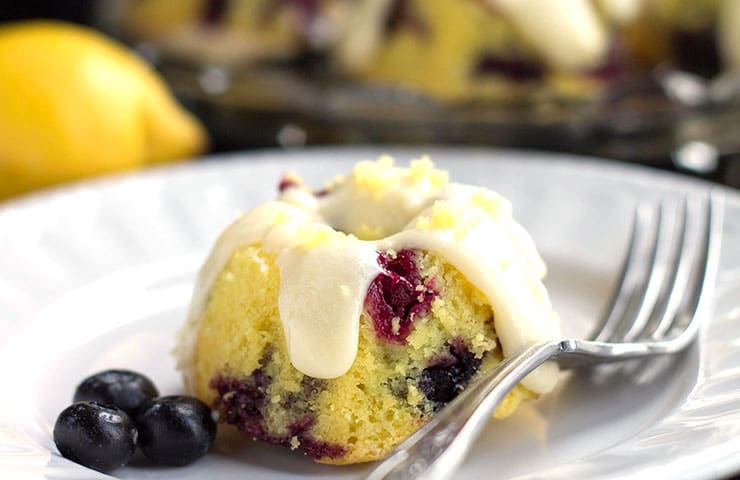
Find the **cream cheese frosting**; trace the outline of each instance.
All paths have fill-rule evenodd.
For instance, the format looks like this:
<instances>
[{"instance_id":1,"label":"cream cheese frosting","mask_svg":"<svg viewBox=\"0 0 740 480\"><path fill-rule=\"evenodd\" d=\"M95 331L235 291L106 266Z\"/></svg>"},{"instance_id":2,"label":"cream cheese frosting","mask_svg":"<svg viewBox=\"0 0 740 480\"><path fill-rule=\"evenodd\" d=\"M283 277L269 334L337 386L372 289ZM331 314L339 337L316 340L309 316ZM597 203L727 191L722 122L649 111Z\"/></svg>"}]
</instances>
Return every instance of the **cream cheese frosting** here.
<instances>
[{"instance_id":1,"label":"cream cheese frosting","mask_svg":"<svg viewBox=\"0 0 740 480\"><path fill-rule=\"evenodd\" d=\"M597 66L604 59L609 47L609 40L606 26L600 18L592 0L485 0L493 9L504 16L535 51L552 67L567 71L576 71ZM367 64L380 47L386 20L394 3L388 0L360 0L358 4L360 11L357 15L353 15L344 30L343 41L338 44L337 55L339 62L351 70L358 70ZM642 0L600 0L599 6L609 19L617 23L623 23L634 17L638 13Z\"/></svg>"},{"instance_id":2,"label":"cream cheese frosting","mask_svg":"<svg viewBox=\"0 0 740 480\"><path fill-rule=\"evenodd\" d=\"M547 63L556 68L564 70L579 70L596 66L604 57L609 47L608 34L590 0L487 0L492 6L505 14L515 26L519 32Z\"/></svg>"},{"instance_id":3,"label":"cream cheese frosting","mask_svg":"<svg viewBox=\"0 0 740 480\"><path fill-rule=\"evenodd\" d=\"M449 183L446 172L435 169L428 159L412 161L410 168L395 167L391 158L383 157L376 162L360 162L349 177L337 177L327 188L328 194L314 195L299 183L286 188L277 201L269 202L243 215L221 235L200 273L195 289L188 322L181 332L177 353L181 368L186 368L191 362L200 319L206 308L209 290L235 249L253 244L275 254L281 277L278 305L291 363L304 374L319 378L336 378L349 370L357 354L360 317L369 285L381 271L377 260L379 251L400 251L407 248L422 249L438 255L456 268L486 297L494 313L494 323L504 356L514 355L535 343L560 338L559 322L541 280L546 270L530 236L512 217L511 204L503 197L485 188ZM538 393L548 392L556 382L557 366L547 363L524 379L525 386Z\"/></svg>"}]
</instances>

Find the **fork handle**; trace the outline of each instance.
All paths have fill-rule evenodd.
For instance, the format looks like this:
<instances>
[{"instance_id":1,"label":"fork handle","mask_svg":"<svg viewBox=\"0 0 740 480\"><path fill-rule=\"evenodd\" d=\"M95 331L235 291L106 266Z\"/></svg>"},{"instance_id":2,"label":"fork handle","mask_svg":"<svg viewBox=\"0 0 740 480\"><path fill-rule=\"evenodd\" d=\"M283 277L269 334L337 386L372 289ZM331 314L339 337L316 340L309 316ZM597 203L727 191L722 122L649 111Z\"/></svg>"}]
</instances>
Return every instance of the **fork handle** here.
<instances>
[{"instance_id":1,"label":"fork handle","mask_svg":"<svg viewBox=\"0 0 740 480\"><path fill-rule=\"evenodd\" d=\"M518 355L506 358L501 363L468 386L449 404L434 416L431 421L401 444L365 478L369 480L392 479L414 479L418 478L440 480L446 478L457 469L466 456L471 446L497 406L510 390L532 371L561 352L564 345L560 342L547 342L533 345Z\"/></svg>"}]
</instances>

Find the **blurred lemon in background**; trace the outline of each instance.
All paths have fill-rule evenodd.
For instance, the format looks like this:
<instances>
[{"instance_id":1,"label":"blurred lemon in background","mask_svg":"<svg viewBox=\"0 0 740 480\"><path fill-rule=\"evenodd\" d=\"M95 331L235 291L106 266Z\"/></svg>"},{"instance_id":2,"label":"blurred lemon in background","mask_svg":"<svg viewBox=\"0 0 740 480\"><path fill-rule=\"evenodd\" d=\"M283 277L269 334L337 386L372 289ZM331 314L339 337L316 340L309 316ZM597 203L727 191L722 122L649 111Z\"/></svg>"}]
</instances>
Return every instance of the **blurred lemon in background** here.
<instances>
[{"instance_id":1,"label":"blurred lemon in background","mask_svg":"<svg viewBox=\"0 0 740 480\"><path fill-rule=\"evenodd\" d=\"M195 118L177 104L162 81L143 61L120 45L93 30L59 22L31 21L0 27L0 198L43 186L94 174L125 169L192 156L203 151L206 145L206 132Z\"/></svg>"}]
</instances>

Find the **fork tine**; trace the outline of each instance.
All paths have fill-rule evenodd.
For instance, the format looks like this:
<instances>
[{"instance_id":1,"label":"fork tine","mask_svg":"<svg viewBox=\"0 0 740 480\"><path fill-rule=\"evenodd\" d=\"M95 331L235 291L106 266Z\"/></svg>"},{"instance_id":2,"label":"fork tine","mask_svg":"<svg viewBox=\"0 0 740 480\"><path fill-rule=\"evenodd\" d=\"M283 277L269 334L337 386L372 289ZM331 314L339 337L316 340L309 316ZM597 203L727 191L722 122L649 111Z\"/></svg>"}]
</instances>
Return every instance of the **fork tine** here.
<instances>
[{"instance_id":1,"label":"fork tine","mask_svg":"<svg viewBox=\"0 0 740 480\"><path fill-rule=\"evenodd\" d=\"M710 194L706 201L706 210L702 216L697 211L697 205L684 198L683 207L677 213L673 230L667 230L661 217L652 251L652 260L644 292L640 298L638 311L634 316L624 315L623 323L628 327L621 337L617 328L609 338L610 342L630 342L641 338L657 341L666 339L666 334L672 333L674 337L688 329L702 307L700 303L701 298L707 298L707 290L713 285L722 226L723 204L718 194ZM674 242L669 232L679 231L679 239ZM640 296L635 292L634 297Z\"/></svg>"},{"instance_id":2,"label":"fork tine","mask_svg":"<svg viewBox=\"0 0 740 480\"><path fill-rule=\"evenodd\" d=\"M644 264L641 253L641 249L650 222L648 209L643 205L639 205L634 212L632 229L629 244L618 282L605 314L601 323L590 338L595 341L605 341L615 333L626 313L627 307L630 303L630 298L634 295L641 276L639 272Z\"/></svg>"},{"instance_id":3,"label":"fork tine","mask_svg":"<svg viewBox=\"0 0 740 480\"><path fill-rule=\"evenodd\" d=\"M661 202L658 212L656 223L656 231L651 250L650 261L644 288L637 298L639 298L637 311L632 317L625 317L621 335L618 331L608 339L613 342L633 341L646 328L661 297L661 292L671 261L671 253L673 249L673 230L666 227L665 203Z\"/></svg>"},{"instance_id":4,"label":"fork tine","mask_svg":"<svg viewBox=\"0 0 740 480\"><path fill-rule=\"evenodd\" d=\"M694 252L698 245L692 244L689 232L694 232L697 228L695 215L691 215L689 200L685 198L682 207L681 212L677 217L677 223L680 222L680 237L678 241L676 257L674 259L674 265L673 274L669 280L670 286L666 292L663 310L654 328L650 335L650 339L657 340L663 338L674 322L676 318L687 289L693 262ZM709 215L706 220L709 221Z\"/></svg>"},{"instance_id":5,"label":"fork tine","mask_svg":"<svg viewBox=\"0 0 740 480\"><path fill-rule=\"evenodd\" d=\"M710 192L706 207L706 220L700 242L701 252L695 263L697 271L693 277L693 281L689 288L691 295L686 296L685 311L680 312L668 331L678 336L675 342L676 349L683 348L684 344L692 340L710 306L719 263L724 215L724 198L718 190Z\"/></svg>"}]
</instances>

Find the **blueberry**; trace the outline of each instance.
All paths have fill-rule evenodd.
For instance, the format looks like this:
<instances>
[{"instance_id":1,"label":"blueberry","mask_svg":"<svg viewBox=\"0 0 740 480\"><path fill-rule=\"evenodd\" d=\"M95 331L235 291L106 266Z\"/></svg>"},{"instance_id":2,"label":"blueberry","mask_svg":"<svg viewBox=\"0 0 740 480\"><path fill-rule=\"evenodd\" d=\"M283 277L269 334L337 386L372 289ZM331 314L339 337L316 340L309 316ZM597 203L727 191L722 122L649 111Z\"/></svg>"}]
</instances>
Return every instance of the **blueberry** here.
<instances>
[{"instance_id":1,"label":"blueberry","mask_svg":"<svg viewBox=\"0 0 740 480\"><path fill-rule=\"evenodd\" d=\"M137 431L131 418L122 409L93 402L78 402L64 409L59 415L54 426L53 437L59 452L65 457L84 466L103 472L107 472L125 465L134 453L137 439Z\"/></svg>"},{"instance_id":2,"label":"blueberry","mask_svg":"<svg viewBox=\"0 0 740 480\"><path fill-rule=\"evenodd\" d=\"M160 394L151 380L141 374L127 370L107 370L88 377L78 385L74 395L74 401L92 401L115 406L125 411L130 415L134 416L144 403Z\"/></svg>"},{"instance_id":3,"label":"blueberry","mask_svg":"<svg viewBox=\"0 0 740 480\"><path fill-rule=\"evenodd\" d=\"M184 396L165 396L150 401L144 408L137 417L137 425L139 433L139 445L147 458L156 463L165 465L180 466L190 464L205 454L210 448L215 440L216 428L216 423L212 416L212 411L207 405L195 398Z\"/></svg>"},{"instance_id":4,"label":"blueberry","mask_svg":"<svg viewBox=\"0 0 740 480\"><path fill-rule=\"evenodd\" d=\"M456 367L453 366L449 367L435 366L424 369L419 382L421 390L429 400L445 404L451 401L460 391L458 380L459 374Z\"/></svg>"},{"instance_id":5,"label":"blueberry","mask_svg":"<svg viewBox=\"0 0 740 480\"><path fill-rule=\"evenodd\" d=\"M393 343L403 344L412 330L415 319L427 312L437 295L433 288L433 281L426 285L420 273L416 262L417 252L406 248L393 256L383 253L379 254L378 262L383 271L374 278L368 289L365 300L365 307L373 321L377 336Z\"/></svg>"},{"instance_id":6,"label":"blueberry","mask_svg":"<svg viewBox=\"0 0 740 480\"><path fill-rule=\"evenodd\" d=\"M420 389L428 399L434 403L435 410L437 410L455 398L465 387L480 368L481 362L461 341L454 340L448 345L449 351L435 360L434 364L424 369L421 374L419 381Z\"/></svg>"}]
</instances>

